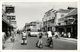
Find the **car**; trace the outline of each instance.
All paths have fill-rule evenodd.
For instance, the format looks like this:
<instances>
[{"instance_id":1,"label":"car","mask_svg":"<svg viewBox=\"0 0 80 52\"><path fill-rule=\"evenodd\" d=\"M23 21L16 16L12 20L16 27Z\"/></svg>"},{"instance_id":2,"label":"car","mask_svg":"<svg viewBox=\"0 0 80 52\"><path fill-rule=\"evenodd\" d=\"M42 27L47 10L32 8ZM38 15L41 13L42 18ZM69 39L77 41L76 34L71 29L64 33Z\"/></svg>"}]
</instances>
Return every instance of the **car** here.
<instances>
[{"instance_id":1,"label":"car","mask_svg":"<svg viewBox=\"0 0 80 52\"><path fill-rule=\"evenodd\" d=\"M34 36L37 37L39 33L40 32L30 32L30 36Z\"/></svg>"}]
</instances>

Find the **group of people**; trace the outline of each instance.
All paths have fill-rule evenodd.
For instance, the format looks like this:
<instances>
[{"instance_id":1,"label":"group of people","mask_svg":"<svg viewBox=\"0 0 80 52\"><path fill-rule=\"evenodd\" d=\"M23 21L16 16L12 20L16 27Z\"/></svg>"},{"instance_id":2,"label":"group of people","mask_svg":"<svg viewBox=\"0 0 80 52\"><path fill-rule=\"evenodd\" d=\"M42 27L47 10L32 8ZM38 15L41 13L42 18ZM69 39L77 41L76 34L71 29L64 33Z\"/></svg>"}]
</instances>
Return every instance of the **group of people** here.
<instances>
[{"instance_id":1,"label":"group of people","mask_svg":"<svg viewBox=\"0 0 80 52\"><path fill-rule=\"evenodd\" d=\"M47 31L45 34L46 36L47 34L47 39L46 43L47 41L47 46L50 47L52 46L53 48L53 39L52 41L53 35L51 31ZM44 47L43 46L43 42L42 38L44 34L42 31L40 31L38 35L38 39L39 38L37 42L36 41L36 46L40 48ZM31 33L28 31L24 31L22 32L21 33L22 37L22 41L21 44L23 45L27 45L27 41L28 35ZM60 36L64 37L62 36L66 37L66 33L62 32L61 34L58 32L54 32L54 34L55 38L59 38ZM16 33L15 33L13 29L11 32L11 42L14 42L15 40ZM5 40L5 33L3 33L4 35L3 40L2 38L3 42L3 46L4 48ZM68 33L67 34L69 38L71 37L71 33L70 32ZM19 32L19 34L20 34L20 33Z\"/></svg>"},{"instance_id":2,"label":"group of people","mask_svg":"<svg viewBox=\"0 0 80 52\"><path fill-rule=\"evenodd\" d=\"M53 35L54 35L55 38L65 37L66 38L71 38L71 33L69 32L65 33L67 32L59 32L55 31Z\"/></svg>"},{"instance_id":3,"label":"group of people","mask_svg":"<svg viewBox=\"0 0 80 52\"><path fill-rule=\"evenodd\" d=\"M2 47L4 50L5 46L6 40L10 37L11 42L14 42L15 38L15 34L16 35L14 30L11 30L11 33L8 31L6 35L6 33L4 32L2 32ZM7 37L7 34L10 36Z\"/></svg>"},{"instance_id":4,"label":"group of people","mask_svg":"<svg viewBox=\"0 0 80 52\"><path fill-rule=\"evenodd\" d=\"M42 48L43 47L43 43L42 36L43 38L43 33L44 32L40 31L37 37L38 37L38 41L36 43L36 47ZM28 35L31 33L27 31L23 31L22 34L22 40L21 45L27 45L27 41ZM48 34L47 37L47 46L54 45L51 43L53 43L52 39L52 35L51 31L48 31L47 34Z\"/></svg>"},{"instance_id":5,"label":"group of people","mask_svg":"<svg viewBox=\"0 0 80 52\"><path fill-rule=\"evenodd\" d=\"M47 31L46 33L47 37L47 42L46 40L47 45L45 46L52 47L53 47L53 44L52 35L51 31ZM43 36L43 32L40 32L39 35L39 39L36 44L37 47L42 48L43 46L43 42L42 38ZM51 46L51 45L52 45L52 46Z\"/></svg>"},{"instance_id":6,"label":"group of people","mask_svg":"<svg viewBox=\"0 0 80 52\"><path fill-rule=\"evenodd\" d=\"M49 47L53 47L53 37L58 38L60 38L62 35L62 37L66 37L70 38L71 37L71 33L70 32L66 33L62 32L60 35L60 32L55 31L53 35L52 31L48 31L45 33L47 36L47 46ZM41 43L42 45L42 36L44 35L39 35L39 39L37 43L38 48L39 47L42 47Z\"/></svg>"},{"instance_id":7,"label":"group of people","mask_svg":"<svg viewBox=\"0 0 80 52\"><path fill-rule=\"evenodd\" d=\"M71 33L70 32L64 33L66 32L62 32L60 36L63 37L71 38Z\"/></svg>"},{"instance_id":8,"label":"group of people","mask_svg":"<svg viewBox=\"0 0 80 52\"><path fill-rule=\"evenodd\" d=\"M47 46L50 47L52 45L53 48L53 39L52 41L53 35L51 31L47 31L45 34L47 35ZM42 40L43 34L42 30L40 33L39 31L38 38L39 38L36 44L36 46L40 48L41 47L43 47L43 41ZM27 38L30 33L30 32L23 31L22 34L22 43L20 43L26 45L27 43ZM60 36L62 36L66 37L66 35L63 31L61 34L58 32L54 32L54 37L56 38L60 38ZM70 37L70 35L72 34L68 33L68 37Z\"/></svg>"}]
</instances>

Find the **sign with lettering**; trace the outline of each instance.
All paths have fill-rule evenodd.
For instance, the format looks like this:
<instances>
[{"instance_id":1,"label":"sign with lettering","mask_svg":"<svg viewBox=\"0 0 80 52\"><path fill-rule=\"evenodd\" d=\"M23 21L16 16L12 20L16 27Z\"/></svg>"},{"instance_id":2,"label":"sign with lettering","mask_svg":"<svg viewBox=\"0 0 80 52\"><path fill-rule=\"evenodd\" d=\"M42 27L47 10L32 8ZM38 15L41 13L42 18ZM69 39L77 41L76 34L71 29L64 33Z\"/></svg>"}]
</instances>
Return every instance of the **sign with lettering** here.
<instances>
[{"instance_id":1,"label":"sign with lettering","mask_svg":"<svg viewBox=\"0 0 80 52\"><path fill-rule=\"evenodd\" d=\"M9 20L15 20L15 16L12 16L8 15L7 18Z\"/></svg>"},{"instance_id":2,"label":"sign with lettering","mask_svg":"<svg viewBox=\"0 0 80 52\"><path fill-rule=\"evenodd\" d=\"M12 21L11 19L10 24L16 24L16 21Z\"/></svg>"},{"instance_id":3,"label":"sign with lettering","mask_svg":"<svg viewBox=\"0 0 80 52\"><path fill-rule=\"evenodd\" d=\"M14 7L12 6L6 6L5 11L6 9L5 13L14 13Z\"/></svg>"}]
</instances>

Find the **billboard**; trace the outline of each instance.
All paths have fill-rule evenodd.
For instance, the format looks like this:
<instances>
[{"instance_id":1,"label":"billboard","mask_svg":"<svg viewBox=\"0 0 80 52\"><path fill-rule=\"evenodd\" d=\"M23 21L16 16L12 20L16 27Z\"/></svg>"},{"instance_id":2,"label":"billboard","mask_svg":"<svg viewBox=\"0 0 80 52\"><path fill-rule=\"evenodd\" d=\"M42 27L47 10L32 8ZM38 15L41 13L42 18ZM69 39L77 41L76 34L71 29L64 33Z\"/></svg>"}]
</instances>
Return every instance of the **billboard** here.
<instances>
[{"instance_id":1,"label":"billboard","mask_svg":"<svg viewBox=\"0 0 80 52\"><path fill-rule=\"evenodd\" d=\"M5 13L14 13L15 11L13 6L6 6L5 11Z\"/></svg>"}]
</instances>

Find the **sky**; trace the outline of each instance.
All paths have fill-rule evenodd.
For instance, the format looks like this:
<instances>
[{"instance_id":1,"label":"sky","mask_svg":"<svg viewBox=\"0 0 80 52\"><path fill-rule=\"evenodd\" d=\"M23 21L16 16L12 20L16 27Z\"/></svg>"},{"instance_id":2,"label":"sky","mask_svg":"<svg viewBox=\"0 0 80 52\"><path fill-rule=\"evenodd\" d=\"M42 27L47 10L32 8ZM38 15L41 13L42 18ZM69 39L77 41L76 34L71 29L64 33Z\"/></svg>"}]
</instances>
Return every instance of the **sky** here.
<instances>
[{"instance_id":1,"label":"sky","mask_svg":"<svg viewBox=\"0 0 80 52\"><path fill-rule=\"evenodd\" d=\"M45 12L46 12L51 9L52 9L52 8L57 10L60 9L67 9L68 6L73 7L77 7L77 2L11 2L7 3L2 3L4 4L11 5L15 6L15 12L17 24L17 26L20 30L21 29L24 27L25 23L28 23L34 21L41 21L44 16Z\"/></svg>"}]
</instances>

